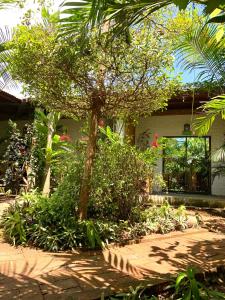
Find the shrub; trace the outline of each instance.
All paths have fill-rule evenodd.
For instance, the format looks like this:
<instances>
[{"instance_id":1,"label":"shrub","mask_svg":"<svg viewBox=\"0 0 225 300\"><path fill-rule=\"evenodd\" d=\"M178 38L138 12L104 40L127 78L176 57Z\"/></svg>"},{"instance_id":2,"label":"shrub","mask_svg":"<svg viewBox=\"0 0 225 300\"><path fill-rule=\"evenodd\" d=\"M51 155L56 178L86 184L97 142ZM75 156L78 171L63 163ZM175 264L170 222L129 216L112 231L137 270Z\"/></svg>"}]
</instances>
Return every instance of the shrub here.
<instances>
[{"instance_id":1,"label":"shrub","mask_svg":"<svg viewBox=\"0 0 225 300\"><path fill-rule=\"evenodd\" d=\"M108 138L104 140L100 139L98 143L98 151L95 162L91 185L92 186L89 207L89 216L94 216L97 218L106 218L111 221L128 220L133 221L134 217L133 212L135 208L140 207L146 193L145 189L146 181L152 175L155 164L159 154L159 149L149 148L143 152L142 152L135 147L121 141L121 138L116 134L111 132L110 128L108 126L105 131L102 129L103 134Z\"/></svg>"},{"instance_id":2,"label":"shrub","mask_svg":"<svg viewBox=\"0 0 225 300\"><path fill-rule=\"evenodd\" d=\"M9 189L13 194L17 194L20 189L20 184L24 184L26 181L28 176L27 171L30 167L31 153L31 147L33 130L31 125L26 124L23 129L23 132L18 129L17 124L9 120L9 131L10 137L8 141L8 145L6 151L4 155L4 159L6 163L6 170L4 180L7 192Z\"/></svg>"},{"instance_id":3,"label":"shrub","mask_svg":"<svg viewBox=\"0 0 225 300\"><path fill-rule=\"evenodd\" d=\"M4 234L7 240L15 245L16 244L32 244L47 250L56 251L77 248L77 247L96 248L101 248L103 245L103 241L110 240L110 229L101 222L89 220L85 221L77 221L69 205L67 206L61 205L57 198L49 199L37 194L33 195L31 194L11 205L2 218L2 225L4 229Z\"/></svg>"},{"instance_id":4,"label":"shrub","mask_svg":"<svg viewBox=\"0 0 225 300\"><path fill-rule=\"evenodd\" d=\"M120 293L113 296L104 297L104 292L101 297L101 300L114 300L118 299L123 300L132 300L136 299L149 300L161 300L163 299L172 300L220 300L225 299L225 294L221 292L217 291L217 288L210 287L208 288L206 283L206 278L203 279L203 275L201 281L198 280L196 275L202 275L200 274L196 274L195 268L190 267L185 271L181 273L176 277L174 285L173 281L159 284L154 286L150 285L144 287L140 285L135 288L133 287L128 287L129 291L125 293ZM216 283L215 277L213 282ZM210 273L208 273L209 278L210 277Z\"/></svg>"}]
</instances>

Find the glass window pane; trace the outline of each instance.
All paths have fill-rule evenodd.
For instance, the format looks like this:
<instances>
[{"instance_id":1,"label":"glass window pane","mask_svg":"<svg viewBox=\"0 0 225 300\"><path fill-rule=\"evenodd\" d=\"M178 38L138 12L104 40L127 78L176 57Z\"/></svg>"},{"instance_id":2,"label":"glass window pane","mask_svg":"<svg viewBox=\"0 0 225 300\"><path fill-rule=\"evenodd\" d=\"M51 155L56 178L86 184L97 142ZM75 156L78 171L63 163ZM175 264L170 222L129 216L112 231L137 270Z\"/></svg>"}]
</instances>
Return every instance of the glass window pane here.
<instances>
[{"instance_id":1,"label":"glass window pane","mask_svg":"<svg viewBox=\"0 0 225 300\"><path fill-rule=\"evenodd\" d=\"M163 168L164 178L167 184L168 190L172 192L206 193L210 193L210 141L209 137L167 137L165 143L164 153Z\"/></svg>"}]
</instances>

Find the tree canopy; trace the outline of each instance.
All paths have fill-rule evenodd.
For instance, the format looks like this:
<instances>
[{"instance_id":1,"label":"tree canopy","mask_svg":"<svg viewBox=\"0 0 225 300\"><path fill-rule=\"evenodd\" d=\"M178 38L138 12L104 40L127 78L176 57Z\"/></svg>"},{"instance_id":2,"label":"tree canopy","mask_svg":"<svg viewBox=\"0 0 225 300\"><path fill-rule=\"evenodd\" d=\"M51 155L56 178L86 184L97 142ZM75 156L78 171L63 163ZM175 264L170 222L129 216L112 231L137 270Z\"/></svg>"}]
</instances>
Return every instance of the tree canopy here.
<instances>
[{"instance_id":1,"label":"tree canopy","mask_svg":"<svg viewBox=\"0 0 225 300\"><path fill-rule=\"evenodd\" d=\"M11 71L14 77L25 84L25 89L38 103L51 109L60 110L66 115L78 117L87 116L93 105L99 105L101 114L108 116L119 116L126 117L130 115L137 117L151 114L152 111L165 107L166 103L174 91L176 80L172 80L170 75L173 71L173 57L171 53L171 42L163 36L162 31L160 36L156 34L157 29L149 29L143 24L132 31L132 42L128 44L121 38L109 46L103 34L100 38L94 32L91 36L88 43L82 51L78 40L71 38L66 39L58 38L56 27L47 27L40 24L31 27L23 26L18 27L12 42L13 48L10 61Z\"/></svg>"}]
</instances>

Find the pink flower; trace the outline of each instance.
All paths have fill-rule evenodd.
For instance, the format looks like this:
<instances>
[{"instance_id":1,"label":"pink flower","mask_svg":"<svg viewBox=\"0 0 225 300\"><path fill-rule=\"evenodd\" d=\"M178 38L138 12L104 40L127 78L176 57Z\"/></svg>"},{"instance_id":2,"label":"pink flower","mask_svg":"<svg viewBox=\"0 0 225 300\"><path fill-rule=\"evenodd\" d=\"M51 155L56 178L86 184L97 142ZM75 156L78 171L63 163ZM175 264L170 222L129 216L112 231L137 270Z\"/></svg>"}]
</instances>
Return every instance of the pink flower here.
<instances>
[{"instance_id":1,"label":"pink flower","mask_svg":"<svg viewBox=\"0 0 225 300\"><path fill-rule=\"evenodd\" d=\"M65 142L71 142L72 140L70 136L65 134L60 136L60 141Z\"/></svg>"}]
</instances>

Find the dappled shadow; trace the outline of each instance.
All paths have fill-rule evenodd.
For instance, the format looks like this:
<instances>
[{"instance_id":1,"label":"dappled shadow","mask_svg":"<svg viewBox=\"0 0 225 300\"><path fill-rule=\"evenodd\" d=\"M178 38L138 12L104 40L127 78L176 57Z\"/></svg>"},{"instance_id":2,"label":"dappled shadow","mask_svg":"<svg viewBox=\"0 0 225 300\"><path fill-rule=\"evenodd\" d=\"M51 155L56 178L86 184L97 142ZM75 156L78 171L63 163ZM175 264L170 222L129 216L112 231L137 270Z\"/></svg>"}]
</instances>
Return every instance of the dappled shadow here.
<instances>
[{"instance_id":1,"label":"dappled shadow","mask_svg":"<svg viewBox=\"0 0 225 300\"><path fill-rule=\"evenodd\" d=\"M154 260L153 269L157 269L157 264L160 271L160 267L162 264L165 271L167 269L171 271L180 271L185 269L189 266L195 266L199 270L209 270L213 267L217 266L221 264L225 264L225 255L224 251L225 245L225 236L219 235L214 238L207 239L207 234L205 240L202 239L198 241L194 234L187 237L186 244L184 238L180 242L172 239L162 247L158 246L149 246L149 252L148 256L151 260L149 262L148 276L151 276L151 262L153 262ZM162 273L164 271L161 269Z\"/></svg>"},{"instance_id":2,"label":"dappled shadow","mask_svg":"<svg viewBox=\"0 0 225 300\"><path fill-rule=\"evenodd\" d=\"M155 237L143 243L130 245L123 247L114 247L100 251L95 251L71 253L66 252L62 253L49 253L38 250L27 248L22 248L16 249L14 253L12 249L9 245L4 254L6 259L0 260L0 298L11 299L21 298L24 299L89 299L96 299L100 297L103 290L106 295L123 290L127 290L129 286L136 286L140 284L140 279L147 279L148 283L153 284L170 279L171 275L185 269L189 266L194 266L200 270L208 270L215 266L225 264L225 256L224 252L225 244L225 236L210 232L202 229L187 233L177 235L173 234L163 236ZM0 243L0 258L2 248Z\"/></svg>"},{"instance_id":3,"label":"dappled shadow","mask_svg":"<svg viewBox=\"0 0 225 300\"><path fill-rule=\"evenodd\" d=\"M219 218L221 219L216 218L215 219L211 219L204 222L204 227L208 229L209 231L221 233L225 234L225 219Z\"/></svg>"},{"instance_id":4,"label":"dappled shadow","mask_svg":"<svg viewBox=\"0 0 225 300\"><path fill-rule=\"evenodd\" d=\"M95 299L100 297L103 292L107 295L114 293L115 291L126 290L130 285L135 286L139 284L138 280L120 271L113 268L105 261L101 252L79 253L75 254L71 253L47 253L37 250L37 255L35 255L35 250L26 248L17 254L5 255L6 260L0 261L0 299L17 299L18 297L24 299L55 299L57 294L57 299ZM9 260L14 256L18 256L19 260ZM19 256L24 255L24 260ZM1 252L1 243L0 245L0 254Z\"/></svg>"}]
</instances>

